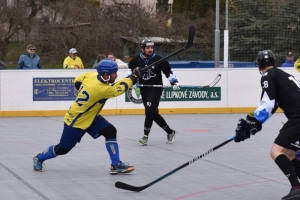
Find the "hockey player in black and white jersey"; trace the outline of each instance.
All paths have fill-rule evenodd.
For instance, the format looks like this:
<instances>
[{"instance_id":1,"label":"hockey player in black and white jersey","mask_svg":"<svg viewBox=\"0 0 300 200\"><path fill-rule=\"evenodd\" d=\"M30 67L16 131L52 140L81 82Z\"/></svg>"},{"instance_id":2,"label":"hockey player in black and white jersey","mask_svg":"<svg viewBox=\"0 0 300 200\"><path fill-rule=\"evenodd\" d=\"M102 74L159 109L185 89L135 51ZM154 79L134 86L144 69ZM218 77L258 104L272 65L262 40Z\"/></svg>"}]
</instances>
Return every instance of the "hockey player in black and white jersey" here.
<instances>
[{"instance_id":1,"label":"hockey player in black and white jersey","mask_svg":"<svg viewBox=\"0 0 300 200\"><path fill-rule=\"evenodd\" d=\"M250 135L254 135L262 129L262 124L272 116L278 107L282 109L288 120L280 130L278 135L274 141L270 154L272 158L288 179L291 185L290 193L282 198L282 200L300 200L300 184L298 178L300 178L300 161L295 158L295 154L300 148L300 90L300 82L293 76L276 67L275 64L275 56L271 50L265 50L259 52L257 56L257 63L259 70L262 75L261 82L262 91L260 104L253 113L247 115L246 119L240 119L236 129L236 133L235 142L239 142L244 140L250 138Z\"/></svg>"},{"instance_id":2,"label":"hockey player in black and white jersey","mask_svg":"<svg viewBox=\"0 0 300 200\"><path fill-rule=\"evenodd\" d=\"M143 104L145 108L144 134L139 141L142 145L147 145L148 137L154 120L162 129L166 130L167 136L167 143L173 143L176 135L176 132L170 128L164 119L159 113L158 108L163 89L161 88L147 87L140 87ZM162 76L162 71L173 86L173 89L176 90L180 89L179 84L177 78L171 69L170 65L168 61L164 61L157 65L156 65L154 69L148 69L142 73L142 78L139 80L140 84L157 85L163 85ZM133 58L128 65L129 69L133 70L137 67L143 68L147 65L149 65L161 59L162 58L154 53L154 42L150 40L143 40L140 45L141 49L141 53Z\"/></svg>"}]
</instances>

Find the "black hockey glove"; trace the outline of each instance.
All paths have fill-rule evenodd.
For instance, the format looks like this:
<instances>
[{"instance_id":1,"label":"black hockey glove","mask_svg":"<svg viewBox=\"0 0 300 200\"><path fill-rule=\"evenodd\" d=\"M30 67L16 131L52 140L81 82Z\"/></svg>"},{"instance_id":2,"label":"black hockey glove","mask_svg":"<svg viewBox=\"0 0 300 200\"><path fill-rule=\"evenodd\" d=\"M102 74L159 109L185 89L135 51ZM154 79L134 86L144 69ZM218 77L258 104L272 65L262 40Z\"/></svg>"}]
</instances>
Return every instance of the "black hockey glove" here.
<instances>
[{"instance_id":1,"label":"black hockey glove","mask_svg":"<svg viewBox=\"0 0 300 200\"><path fill-rule=\"evenodd\" d=\"M262 125L254 116L252 112L251 114L247 115L246 120L242 119L240 119L236 129L236 133L235 142L238 142L243 141L246 139L250 138L250 135L254 135L262 129Z\"/></svg>"},{"instance_id":2,"label":"black hockey glove","mask_svg":"<svg viewBox=\"0 0 300 200\"><path fill-rule=\"evenodd\" d=\"M141 71L140 73L141 68L140 67L136 67L132 72L131 76L130 74L129 77L133 82L133 84L136 84L139 80L141 77Z\"/></svg>"}]
</instances>

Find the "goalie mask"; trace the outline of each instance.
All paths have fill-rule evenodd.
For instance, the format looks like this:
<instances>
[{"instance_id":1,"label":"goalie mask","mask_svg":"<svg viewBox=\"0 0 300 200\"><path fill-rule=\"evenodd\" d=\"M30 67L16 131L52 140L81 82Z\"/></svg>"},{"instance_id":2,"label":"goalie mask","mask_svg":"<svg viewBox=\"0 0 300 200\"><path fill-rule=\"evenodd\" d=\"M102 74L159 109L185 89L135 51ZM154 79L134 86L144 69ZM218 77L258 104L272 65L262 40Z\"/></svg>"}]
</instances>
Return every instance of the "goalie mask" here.
<instances>
[{"instance_id":1,"label":"goalie mask","mask_svg":"<svg viewBox=\"0 0 300 200\"><path fill-rule=\"evenodd\" d=\"M265 67L270 66L274 66L274 67L276 66L275 61L276 61L274 53L270 50L262 50L264 51L260 51L257 56L256 61L256 62L258 66L260 71L264 69Z\"/></svg>"}]
</instances>

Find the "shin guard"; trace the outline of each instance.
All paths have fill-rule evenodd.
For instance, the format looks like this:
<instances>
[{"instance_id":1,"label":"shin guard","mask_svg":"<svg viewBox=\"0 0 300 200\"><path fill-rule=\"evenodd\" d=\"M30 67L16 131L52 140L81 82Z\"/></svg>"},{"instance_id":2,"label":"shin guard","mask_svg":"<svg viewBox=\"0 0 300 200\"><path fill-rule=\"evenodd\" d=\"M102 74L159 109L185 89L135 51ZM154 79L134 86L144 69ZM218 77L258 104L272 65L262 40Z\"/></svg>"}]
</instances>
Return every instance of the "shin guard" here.
<instances>
[{"instance_id":1,"label":"shin guard","mask_svg":"<svg viewBox=\"0 0 300 200\"><path fill-rule=\"evenodd\" d=\"M112 165L116 165L120 160L119 155L119 149L118 144L116 138L108 138L110 139L106 139L106 148L109 154L112 164Z\"/></svg>"},{"instance_id":2,"label":"shin guard","mask_svg":"<svg viewBox=\"0 0 300 200\"><path fill-rule=\"evenodd\" d=\"M54 146L56 145L53 145L49 147L44 151L37 156L38 159L41 160L45 161L46 160L56 157L56 155L54 151Z\"/></svg>"}]
</instances>

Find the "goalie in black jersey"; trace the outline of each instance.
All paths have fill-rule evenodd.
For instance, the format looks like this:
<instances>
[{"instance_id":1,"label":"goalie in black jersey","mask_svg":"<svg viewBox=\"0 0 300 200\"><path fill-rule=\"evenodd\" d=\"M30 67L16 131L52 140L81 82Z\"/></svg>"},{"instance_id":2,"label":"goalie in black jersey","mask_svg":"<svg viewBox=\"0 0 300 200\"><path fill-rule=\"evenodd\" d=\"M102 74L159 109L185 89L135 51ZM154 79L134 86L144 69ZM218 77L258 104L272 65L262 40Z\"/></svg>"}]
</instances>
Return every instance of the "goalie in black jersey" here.
<instances>
[{"instance_id":1,"label":"goalie in black jersey","mask_svg":"<svg viewBox=\"0 0 300 200\"><path fill-rule=\"evenodd\" d=\"M124 78L116 82L118 67L115 62L108 59L104 59L97 65L97 72L90 72L84 73L76 77L74 81L75 86L78 91L78 95L64 116L64 127L60 142L56 145L51 145L44 151L33 157L33 169L36 171L43 171L44 167L44 161L50 159L54 158L59 155L66 155L81 139L87 132L93 139L96 139L102 135L105 139L105 145L111 160L111 169L110 173L113 175L120 173L127 173L131 172L135 169L134 166L129 166L128 163L121 162L119 154L119 147L117 141L117 131L115 127L103 117L99 114L103 108L107 100L123 94L126 90L134 85L138 80L140 76L139 69L135 69L132 74L128 78Z\"/></svg>"},{"instance_id":2,"label":"goalie in black jersey","mask_svg":"<svg viewBox=\"0 0 300 200\"><path fill-rule=\"evenodd\" d=\"M240 119L236 129L236 133L235 142L239 142L244 140L250 138L250 135L254 135L262 129L262 124L272 116L278 107L282 109L288 120L280 130L278 136L277 136L271 149L270 155L275 162L288 179L291 185L290 193L282 198L282 200L300 200L300 184L298 178L300 178L300 161L295 158L295 154L300 148L300 82L293 76L276 67L275 64L275 56L271 50L265 50L259 52L257 56L257 63L259 70L262 75L261 82L262 91L260 104L253 113L246 116L246 119Z\"/></svg>"}]
</instances>

